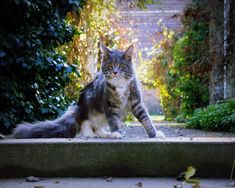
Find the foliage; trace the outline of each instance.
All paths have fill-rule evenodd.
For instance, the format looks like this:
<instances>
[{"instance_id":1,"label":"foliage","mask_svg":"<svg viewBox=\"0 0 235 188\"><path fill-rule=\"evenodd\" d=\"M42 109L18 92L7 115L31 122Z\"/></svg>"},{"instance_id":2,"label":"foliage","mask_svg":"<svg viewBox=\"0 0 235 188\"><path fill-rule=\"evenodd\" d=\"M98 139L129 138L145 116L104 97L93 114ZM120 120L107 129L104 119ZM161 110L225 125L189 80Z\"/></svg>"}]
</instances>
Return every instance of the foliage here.
<instances>
[{"instance_id":1,"label":"foliage","mask_svg":"<svg viewBox=\"0 0 235 188\"><path fill-rule=\"evenodd\" d=\"M126 125L131 125L130 122L136 121L136 119L132 113L129 113L125 116L124 121Z\"/></svg>"},{"instance_id":2,"label":"foliage","mask_svg":"<svg viewBox=\"0 0 235 188\"><path fill-rule=\"evenodd\" d=\"M208 51L208 43L206 43L208 36L208 27L205 23L197 22L192 25L183 35L183 37L178 40L175 45L173 53L174 63L172 75L176 76L179 93L181 96L181 111L186 117L192 114L193 110L196 108L207 105L209 100L208 86L209 81L208 72L210 69L210 64L207 63Z\"/></svg>"},{"instance_id":3,"label":"foliage","mask_svg":"<svg viewBox=\"0 0 235 188\"><path fill-rule=\"evenodd\" d=\"M190 117L194 109L207 105L209 100L209 94L208 90L209 82L208 74L210 70L210 63L208 63L208 37L209 33L207 17L203 18L203 8L197 4L193 4L184 11L185 15L181 18L184 25L184 32L180 35L168 29L159 20L159 24L162 28L162 31L157 34L162 36L162 40L154 46L149 54L152 60L148 61L142 60L139 70L142 74L141 80L145 83L154 87L158 87L160 90L160 99L167 120L172 120L179 114L182 121L186 118Z\"/></svg>"},{"instance_id":4,"label":"foliage","mask_svg":"<svg viewBox=\"0 0 235 188\"><path fill-rule=\"evenodd\" d=\"M169 30L165 26L161 25L163 31L157 34L163 37L163 38L160 42L154 45L151 50L147 55L149 56L149 60L142 58L142 53L137 54L139 55L140 63L137 68L137 73L142 83L151 87L158 87L160 90L160 98L161 104L163 108L164 114L167 120L171 120L172 114L176 114L178 110L177 109L178 103L179 103L171 88L174 83L173 83L169 73L173 63L173 49L175 42L177 39L174 32Z\"/></svg>"},{"instance_id":5,"label":"foliage","mask_svg":"<svg viewBox=\"0 0 235 188\"><path fill-rule=\"evenodd\" d=\"M99 59L99 50L98 45L99 37L102 38L103 42L107 44L109 43L109 48L116 44L118 41L115 37L117 33L113 27L115 23L114 19L115 19L117 13L115 9L116 0L87 0L85 5L78 15L73 12L69 13L67 18L68 22L72 24L76 29L78 31L71 42L66 44L62 46L59 50L62 54L65 54L66 58L70 64L76 64L80 71L80 75L78 76L75 74L70 75L71 81L66 88L66 95L73 98L78 98L81 87L82 88L89 82L93 79L97 72L98 65ZM113 44L110 43L111 39L113 39Z\"/></svg>"},{"instance_id":6,"label":"foliage","mask_svg":"<svg viewBox=\"0 0 235 188\"><path fill-rule=\"evenodd\" d=\"M205 108L200 108L195 110L192 117L187 121L187 127L191 128L195 128L208 130L217 131L230 131L235 132L235 99L231 99L219 104L212 104Z\"/></svg>"},{"instance_id":7,"label":"foliage","mask_svg":"<svg viewBox=\"0 0 235 188\"><path fill-rule=\"evenodd\" d=\"M190 183L196 183L199 188L200 186L199 185L200 181L199 180L191 179L195 174L196 173L196 169L193 167L191 166L190 165L185 173L184 178L185 178L185 182Z\"/></svg>"},{"instance_id":8,"label":"foliage","mask_svg":"<svg viewBox=\"0 0 235 188\"><path fill-rule=\"evenodd\" d=\"M0 131L8 131L18 123L22 121L30 121L56 117L67 105L68 101L64 94L63 89L69 81L69 74L77 71L75 66L68 64L64 56L54 50L60 45L70 41L72 39L75 29L64 19L68 11L77 10L82 6L83 0L73 0L69 1L57 0L47 0L43 1L37 0L18 0L12 1L4 0L0 2L0 17L2 25L0 31L0 67L1 71L0 78L0 101L1 105L0 118Z\"/></svg>"},{"instance_id":9,"label":"foliage","mask_svg":"<svg viewBox=\"0 0 235 188\"><path fill-rule=\"evenodd\" d=\"M146 5L155 3L152 1L154 0L137 0L136 3L138 7L142 9L146 9Z\"/></svg>"}]
</instances>

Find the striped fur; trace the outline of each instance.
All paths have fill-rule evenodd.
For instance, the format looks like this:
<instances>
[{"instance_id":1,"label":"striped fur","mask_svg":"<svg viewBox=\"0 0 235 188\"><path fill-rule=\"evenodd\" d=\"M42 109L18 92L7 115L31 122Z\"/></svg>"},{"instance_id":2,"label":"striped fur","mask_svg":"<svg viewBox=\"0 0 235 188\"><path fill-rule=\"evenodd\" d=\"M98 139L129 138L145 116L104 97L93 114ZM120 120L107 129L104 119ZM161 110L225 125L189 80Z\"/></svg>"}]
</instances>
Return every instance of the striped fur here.
<instances>
[{"instance_id":1,"label":"striped fur","mask_svg":"<svg viewBox=\"0 0 235 188\"><path fill-rule=\"evenodd\" d=\"M77 128L80 135L84 137L95 138L93 137L112 138L119 138L123 137L121 129L123 124L122 120L128 111L132 112L135 116L143 125L149 137L164 137L164 134L156 130L151 121L148 113L142 101L140 92L132 64L133 45L131 46L124 52L116 50L109 50L101 41L101 50L103 55L101 65L101 70L93 81L86 86L81 92L79 100L75 106L69 108L69 110L61 117L52 121L39 122L34 125L26 123L21 124L14 130L13 135L16 138L67 137L74 137L75 135L74 129Z\"/></svg>"}]
</instances>

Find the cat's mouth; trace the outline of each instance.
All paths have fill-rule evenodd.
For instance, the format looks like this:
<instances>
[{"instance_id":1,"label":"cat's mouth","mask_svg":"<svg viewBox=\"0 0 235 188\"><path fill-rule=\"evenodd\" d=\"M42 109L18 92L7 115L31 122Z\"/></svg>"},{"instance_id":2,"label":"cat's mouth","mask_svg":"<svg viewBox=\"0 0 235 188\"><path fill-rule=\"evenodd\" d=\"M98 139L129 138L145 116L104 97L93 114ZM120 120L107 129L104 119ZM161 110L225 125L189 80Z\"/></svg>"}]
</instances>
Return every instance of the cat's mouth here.
<instances>
[{"instance_id":1,"label":"cat's mouth","mask_svg":"<svg viewBox=\"0 0 235 188\"><path fill-rule=\"evenodd\" d=\"M107 74L109 75L105 75L106 80L115 80L124 79L128 79L124 76L126 75L118 74Z\"/></svg>"},{"instance_id":2,"label":"cat's mouth","mask_svg":"<svg viewBox=\"0 0 235 188\"><path fill-rule=\"evenodd\" d=\"M106 81L112 85L116 87L125 87L130 81L131 80L130 77L126 77L125 75L120 75L120 74L118 75L107 75L106 77Z\"/></svg>"}]
</instances>

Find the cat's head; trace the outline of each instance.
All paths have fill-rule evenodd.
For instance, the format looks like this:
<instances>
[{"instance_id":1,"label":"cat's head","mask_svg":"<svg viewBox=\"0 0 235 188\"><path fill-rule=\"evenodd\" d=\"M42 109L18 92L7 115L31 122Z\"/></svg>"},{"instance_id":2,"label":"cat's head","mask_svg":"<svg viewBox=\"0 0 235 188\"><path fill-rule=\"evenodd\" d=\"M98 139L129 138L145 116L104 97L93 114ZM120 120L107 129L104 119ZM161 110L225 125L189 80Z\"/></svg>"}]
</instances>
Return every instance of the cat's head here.
<instances>
[{"instance_id":1,"label":"cat's head","mask_svg":"<svg viewBox=\"0 0 235 188\"><path fill-rule=\"evenodd\" d=\"M132 62L133 49L133 45L132 45L125 51L116 50L112 50L106 47L101 40L100 44L100 48L102 53L101 68L103 74L108 82L118 87L120 87L124 84L128 82L133 78L134 74L134 72Z\"/></svg>"}]
</instances>

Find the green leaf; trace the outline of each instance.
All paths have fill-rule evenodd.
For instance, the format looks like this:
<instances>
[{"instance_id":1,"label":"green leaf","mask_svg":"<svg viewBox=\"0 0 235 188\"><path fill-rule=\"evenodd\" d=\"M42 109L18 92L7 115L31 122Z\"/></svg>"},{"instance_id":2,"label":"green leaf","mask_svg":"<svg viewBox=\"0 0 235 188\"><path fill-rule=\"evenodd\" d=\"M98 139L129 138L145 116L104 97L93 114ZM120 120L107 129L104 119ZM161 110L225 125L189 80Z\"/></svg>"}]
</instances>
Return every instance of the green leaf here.
<instances>
[{"instance_id":1,"label":"green leaf","mask_svg":"<svg viewBox=\"0 0 235 188\"><path fill-rule=\"evenodd\" d=\"M191 167L188 167L187 171L185 173L185 180L188 180L195 175L196 169L194 167L190 166Z\"/></svg>"}]
</instances>

